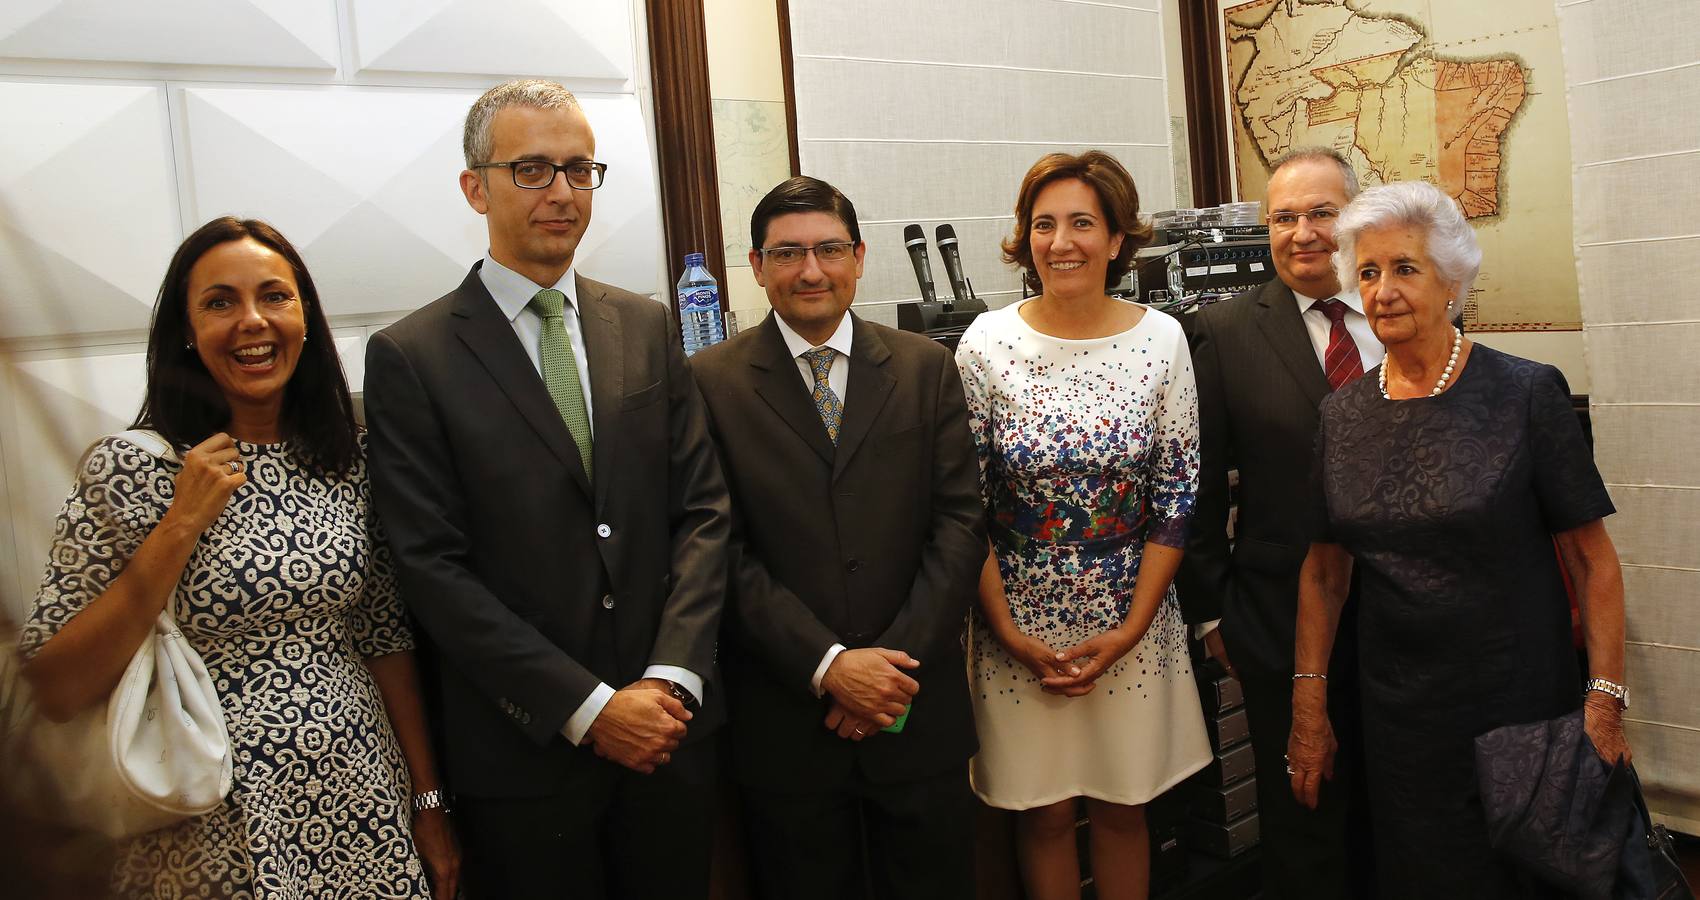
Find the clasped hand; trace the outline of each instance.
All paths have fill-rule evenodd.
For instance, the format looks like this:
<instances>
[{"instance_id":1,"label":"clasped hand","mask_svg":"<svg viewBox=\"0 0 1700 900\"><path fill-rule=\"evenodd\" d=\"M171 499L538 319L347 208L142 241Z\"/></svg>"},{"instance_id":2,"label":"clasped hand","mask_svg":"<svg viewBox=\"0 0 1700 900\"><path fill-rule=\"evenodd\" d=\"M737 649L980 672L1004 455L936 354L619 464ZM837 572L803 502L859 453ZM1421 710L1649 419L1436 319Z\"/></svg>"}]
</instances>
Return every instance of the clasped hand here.
<instances>
[{"instance_id":1,"label":"clasped hand","mask_svg":"<svg viewBox=\"0 0 1700 900\"><path fill-rule=\"evenodd\" d=\"M1011 655L1040 679L1041 688L1046 692L1068 697L1084 696L1095 689L1097 679L1136 646L1142 635L1134 635L1127 628L1117 627L1104 632L1065 650L1055 650L1040 639L1019 631L1000 640Z\"/></svg>"},{"instance_id":2,"label":"clasped hand","mask_svg":"<svg viewBox=\"0 0 1700 900\"><path fill-rule=\"evenodd\" d=\"M658 679L643 679L614 693L592 724L586 735L597 755L640 773L649 774L670 761L672 751L677 749L687 732L686 724L693 716L678 699L672 696L665 681Z\"/></svg>"},{"instance_id":3,"label":"clasped hand","mask_svg":"<svg viewBox=\"0 0 1700 900\"><path fill-rule=\"evenodd\" d=\"M834 700L823 724L845 739L859 741L881 729L892 725L903 713L919 690L919 683L903 671L918 668L921 663L902 651L883 648L864 648L842 651L836 656L821 680L822 691Z\"/></svg>"}]
</instances>

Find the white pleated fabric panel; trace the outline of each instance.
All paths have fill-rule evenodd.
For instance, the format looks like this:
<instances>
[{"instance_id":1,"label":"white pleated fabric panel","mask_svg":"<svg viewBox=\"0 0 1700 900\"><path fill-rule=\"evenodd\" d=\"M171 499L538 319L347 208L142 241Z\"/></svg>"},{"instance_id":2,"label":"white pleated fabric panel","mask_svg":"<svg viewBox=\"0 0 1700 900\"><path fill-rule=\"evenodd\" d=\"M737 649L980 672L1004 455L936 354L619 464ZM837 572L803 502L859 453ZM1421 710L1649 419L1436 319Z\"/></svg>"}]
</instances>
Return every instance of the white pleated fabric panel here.
<instances>
[{"instance_id":1,"label":"white pleated fabric panel","mask_svg":"<svg viewBox=\"0 0 1700 900\"><path fill-rule=\"evenodd\" d=\"M1557 0L1572 134L1576 242L1584 333L1590 372L1597 459L1620 513L1607 522L1623 564L1628 610L1627 678L1632 690L1628 735L1654 811L1680 830L1700 834L1700 577L1700 371L1692 363L1700 338L1700 189L1700 25L1700 3L1693 0Z\"/></svg>"}]
</instances>

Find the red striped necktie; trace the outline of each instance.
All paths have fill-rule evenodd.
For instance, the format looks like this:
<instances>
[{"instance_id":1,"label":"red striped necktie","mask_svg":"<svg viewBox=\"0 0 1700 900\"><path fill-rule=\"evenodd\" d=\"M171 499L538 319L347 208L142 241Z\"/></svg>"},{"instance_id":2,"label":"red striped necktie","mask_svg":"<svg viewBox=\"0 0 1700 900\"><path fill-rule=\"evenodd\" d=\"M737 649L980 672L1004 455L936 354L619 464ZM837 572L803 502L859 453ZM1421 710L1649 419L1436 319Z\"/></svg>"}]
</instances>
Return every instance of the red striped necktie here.
<instances>
[{"instance_id":1,"label":"red striped necktie","mask_svg":"<svg viewBox=\"0 0 1700 900\"><path fill-rule=\"evenodd\" d=\"M1321 311L1331 322L1328 342L1324 358L1324 370L1332 390L1336 390L1365 373L1357 346L1345 325L1345 319L1348 309L1344 303L1336 298L1314 302L1310 309Z\"/></svg>"}]
</instances>

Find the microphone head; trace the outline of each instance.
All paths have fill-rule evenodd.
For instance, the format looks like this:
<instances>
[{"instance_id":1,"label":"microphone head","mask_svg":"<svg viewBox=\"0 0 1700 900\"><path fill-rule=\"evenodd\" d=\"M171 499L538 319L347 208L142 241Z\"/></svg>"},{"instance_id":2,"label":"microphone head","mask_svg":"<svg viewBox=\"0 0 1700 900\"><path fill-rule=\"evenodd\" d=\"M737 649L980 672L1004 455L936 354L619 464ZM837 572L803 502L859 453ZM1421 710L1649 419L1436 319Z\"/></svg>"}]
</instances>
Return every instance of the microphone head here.
<instances>
[{"instance_id":1,"label":"microphone head","mask_svg":"<svg viewBox=\"0 0 1700 900\"><path fill-rule=\"evenodd\" d=\"M942 246L948 244L953 244L958 242L952 225L946 223L938 225L935 233L937 242Z\"/></svg>"},{"instance_id":2,"label":"microphone head","mask_svg":"<svg viewBox=\"0 0 1700 900\"><path fill-rule=\"evenodd\" d=\"M907 247L919 242L924 246L925 242L925 238L923 230L918 224L909 224L904 231L904 241Z\"/></svg>"}]
</instances>

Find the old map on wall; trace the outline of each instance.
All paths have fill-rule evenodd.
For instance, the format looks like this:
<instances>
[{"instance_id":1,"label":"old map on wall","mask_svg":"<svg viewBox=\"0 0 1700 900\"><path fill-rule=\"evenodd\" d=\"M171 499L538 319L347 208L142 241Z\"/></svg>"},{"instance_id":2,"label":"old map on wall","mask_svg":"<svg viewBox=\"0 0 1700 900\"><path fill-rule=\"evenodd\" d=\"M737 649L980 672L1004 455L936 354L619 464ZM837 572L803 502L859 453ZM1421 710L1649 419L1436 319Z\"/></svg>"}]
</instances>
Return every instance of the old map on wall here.
<instances>
[{"instance_id":1,"label":"old map on wall","mask_svg":"<svg viewBox=\"0 0 1700 900\"><path fill-rule=\"evenodd\" d=\"M1464 313L1469 326L1479 330L1573 330L1580 327L1572 238L1569 139L1556 17L1550 0L1259 0L1231 3L1222 2L1228 101L1234 128L1238 195L1243 199L1263 199L1269 161L1294 147L1324 145L1346 153L1366 185L1411 178L1430 181L1458 200L1484 247L1483 270Z\"/></svg>"}]
</instances>

